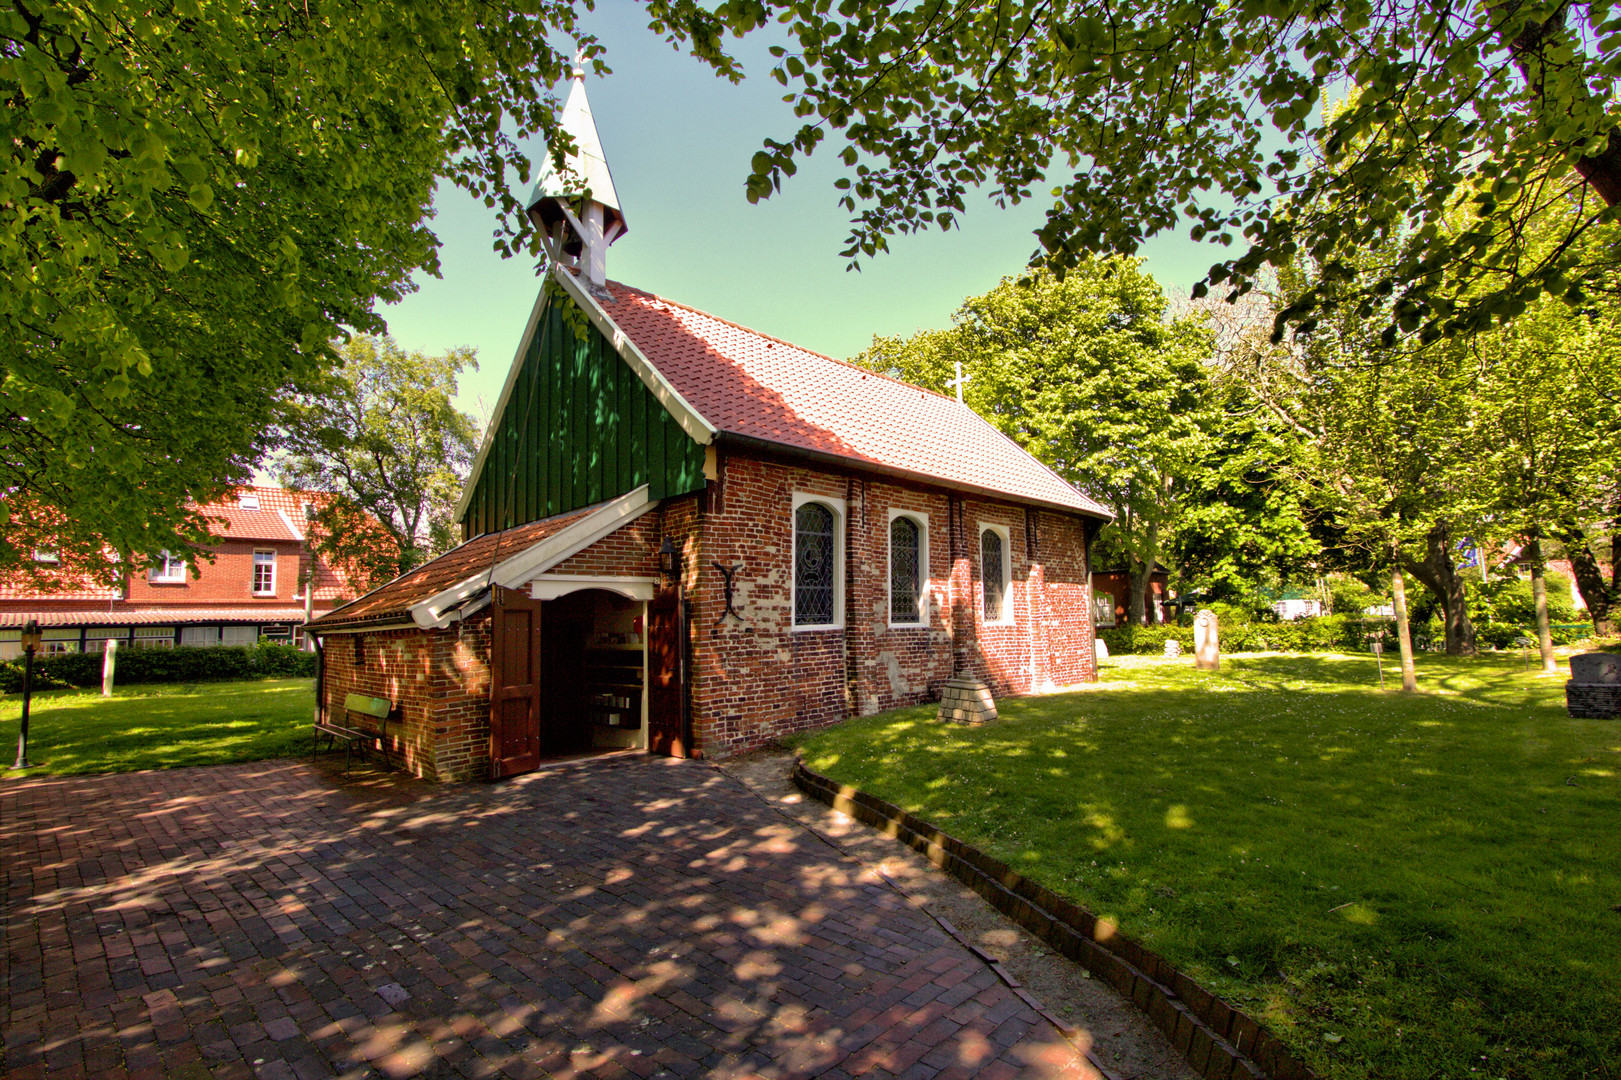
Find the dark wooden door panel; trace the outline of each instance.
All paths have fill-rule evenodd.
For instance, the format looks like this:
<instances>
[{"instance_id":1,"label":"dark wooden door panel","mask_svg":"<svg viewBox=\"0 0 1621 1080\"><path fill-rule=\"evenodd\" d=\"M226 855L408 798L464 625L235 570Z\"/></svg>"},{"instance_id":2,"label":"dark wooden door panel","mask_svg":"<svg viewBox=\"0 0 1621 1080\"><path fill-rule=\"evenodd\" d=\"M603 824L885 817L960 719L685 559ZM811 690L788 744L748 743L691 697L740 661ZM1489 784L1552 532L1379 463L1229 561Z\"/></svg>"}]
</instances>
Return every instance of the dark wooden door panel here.
<instances>
[{"instance_id":1,"label":"dark wooden door panel","mask_svg":"<svg viewBox=\"0 0 1621 1080\"><path fill-rule=\"evenodd\" d=\"M541 605L522 591L496 588L492 610L491 746L492 778L500 778L534 770L538 766L540 749L541 647Z\"/></svg>"},{"instance_id":2,"label":"dark wooden door panel","mask_svg":"<svg viewBox=\"0 0 1621 1080\"><path fill-rule=\"evenodd\" d=\"M682 607L678 590L670 589L659 592L648 606L647 661L648 675L649 750L654 753L686 758L691 750L685 728Z\"/></svg>"}]
</instances>

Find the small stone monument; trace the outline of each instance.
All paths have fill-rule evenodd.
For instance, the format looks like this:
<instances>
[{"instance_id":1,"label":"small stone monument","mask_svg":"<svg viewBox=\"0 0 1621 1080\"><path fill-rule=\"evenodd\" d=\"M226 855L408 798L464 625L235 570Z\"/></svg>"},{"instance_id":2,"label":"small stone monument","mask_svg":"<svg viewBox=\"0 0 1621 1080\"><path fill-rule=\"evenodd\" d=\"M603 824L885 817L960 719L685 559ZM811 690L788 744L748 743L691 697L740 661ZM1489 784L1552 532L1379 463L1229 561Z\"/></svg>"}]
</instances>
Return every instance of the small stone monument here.
<instances>
[{"instance_id":1,"label":"small stone monument","mask_svg":"<svg viewBox=\"0 0 1621 1080\"><path fill-rule=\"evenodd\" d=\"M963 671L944 684L941 691L937 718L941 721L951 721L975 726L997 719L998 713L991 691L985 684L972 674Z\"/></svg>"},{"instance_id":2,"label":"small stone monument","mask_svg":"<svg viewBox=\"0 0 1621 1080\"><path fill-rule=\"evenodd\" d=\"M1206 609L1197 614L1194 625L1194 647L1196 666L1199 670L1218 671L1220 659L1218 619L1213 611Z\"/></svg>"},{"instance_id":3,"label":"small stone monument","mask_svg":"<svg viewBox=\"0 0 1621 1080\"><path fill-rule=\"evenodd\" d=\"M1179 640L1172 638L1168 638L1164 643L1163 653L1166 658L1179 658L1182 654L1183 650Z\"/></svg>"},{"instance_id":4,"label":"small stone monument","mask_svg":"<svg viewBox=\"0 0 1621 1080\"><path fill-rule=\"evenodd\" d=\"M1573 718L1612 719L1621 717L1621 655L1605 653L1587 653L1570 657L1571 679L1566 684L1567 713Z\"/></svg>"},{"instance_id":5,"label":"small stone monument","mask_svg":"<svg viewBox=\"0 0 1621 1080\"><path fill-rule=\"evenodd\" d=\"M1094 647L1095 659L1100 662L1110 658L1110 654L1109 649L1105 641L1100 637L1095 637L1094 642Z\"/></svg>"}]
</instances>

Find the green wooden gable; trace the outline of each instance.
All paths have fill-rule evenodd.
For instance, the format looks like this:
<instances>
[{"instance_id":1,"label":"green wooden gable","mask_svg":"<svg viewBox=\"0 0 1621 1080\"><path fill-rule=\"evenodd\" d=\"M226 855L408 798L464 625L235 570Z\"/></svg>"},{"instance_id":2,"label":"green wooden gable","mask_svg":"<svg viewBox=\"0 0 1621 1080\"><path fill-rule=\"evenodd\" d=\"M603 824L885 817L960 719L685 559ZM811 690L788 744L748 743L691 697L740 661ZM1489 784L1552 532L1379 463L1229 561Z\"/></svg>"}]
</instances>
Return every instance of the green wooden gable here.
<instances>
[{"instance_id":1,"label":"green wooden gable","mask_svg":"<svg viewBox=\"0 0 1621 1080\"><path fill-rule=\"evenodd\" d=\"M702 489L705 451L681 427L598 330L586 323L568 298L550 297L523 354L521 364L484 457L462 520L464 539L538 520L622 495L646 483L652 500Z\"/></svg>"}]
</instances>

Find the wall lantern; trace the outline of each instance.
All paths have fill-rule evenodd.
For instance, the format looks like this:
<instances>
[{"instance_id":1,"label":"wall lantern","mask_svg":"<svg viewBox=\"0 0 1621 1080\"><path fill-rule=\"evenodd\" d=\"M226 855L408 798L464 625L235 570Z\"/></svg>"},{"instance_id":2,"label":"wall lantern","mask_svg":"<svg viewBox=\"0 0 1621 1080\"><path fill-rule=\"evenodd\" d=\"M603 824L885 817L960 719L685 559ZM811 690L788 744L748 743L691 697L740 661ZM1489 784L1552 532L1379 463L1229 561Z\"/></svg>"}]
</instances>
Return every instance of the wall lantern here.
<instances>
[{"instance_id":1,"label":"wall lantern","mask_svg":"<svg viewBox=\"0 0 1621 1080\"><path fill-rule=\"evenodd\" d=\"M679 577L681 569L681 552L671 536L666 536L658 552L658 563L660 574L672 582Z\"/></svg>"}]
</instances>

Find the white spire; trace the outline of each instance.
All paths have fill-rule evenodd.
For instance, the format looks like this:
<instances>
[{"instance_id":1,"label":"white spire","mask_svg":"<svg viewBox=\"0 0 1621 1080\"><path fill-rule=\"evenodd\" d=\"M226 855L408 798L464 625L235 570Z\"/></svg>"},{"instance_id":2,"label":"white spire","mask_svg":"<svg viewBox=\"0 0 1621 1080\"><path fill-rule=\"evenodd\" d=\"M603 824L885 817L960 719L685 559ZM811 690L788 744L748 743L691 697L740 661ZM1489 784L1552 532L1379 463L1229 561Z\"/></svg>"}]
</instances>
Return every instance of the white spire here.
<instances>
[{"instance_id":1,"label":"white spire","mask_svg":"<svg viewBox=\"0 0 1621 1080\"><path fill-rule=\"evenodd\" d=\"M560 119L560 129L570 137L575 147L560 171L555 168L549 152L542 162L528 205L529 217L547 238L547 249L555 261L579 265L588 286L602 287L604 283L606 249L627 229L586 94L582 54L577 52L570 92Z\"/></svg>"}]
</instances>

